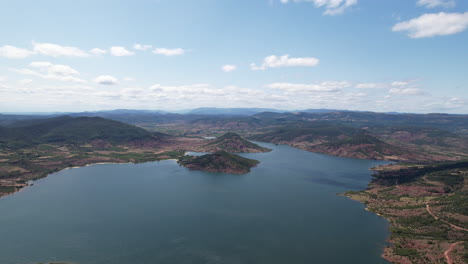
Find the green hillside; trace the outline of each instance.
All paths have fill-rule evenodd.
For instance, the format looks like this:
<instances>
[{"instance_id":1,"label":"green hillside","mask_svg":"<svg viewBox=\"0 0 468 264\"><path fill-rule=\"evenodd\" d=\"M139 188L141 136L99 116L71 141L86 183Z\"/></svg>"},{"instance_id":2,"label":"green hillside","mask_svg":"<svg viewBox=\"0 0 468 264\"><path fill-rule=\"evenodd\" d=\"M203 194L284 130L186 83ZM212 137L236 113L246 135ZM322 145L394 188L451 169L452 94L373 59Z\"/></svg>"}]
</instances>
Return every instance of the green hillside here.
<instances>
[{"instance_id":1,"label":"green hillside","mask_svg":"<svg viewBox=\"0 0 468 264\"><path fill-rule=\"evenodd\" d=\"M372 135L364 129L338 124L322 122L311 122L307 124L293 125L273 130L262 134L258 134L251 137L252 140L262 141L280 144L288 144L295 147L314 152L324 153L332 155L359 158L405 160L409 158L404 150L398 146L391 145Z\"/></svg>"},{"instance_id":2,"label":"green hillside","mask_svg":"<svg viewBox=\"0 0 468 264\"><path fill-rule=\"evenodd\" d=\"M202 147L207 152L214 152L223 150L228 152L235 153L245 153L266 152L271 150L266 148L265 148L253 143L246 140L237 134L235 133L227 133L222 136L212 140L207 144Z\"/></svg>"},{"instance_id":3,"label":"green hillside","mask_svg":"<svg viewBox=\"0 0 468 264\"><path fill-rule=\"evenodd\" d=\"M75 118L67 116L53 118L27 121L22 121L10 127L0 127L0 146L10 148L18 148L47 143L58 144L81 144L97 140L104 140L112 144L128 143L133 141L150 140L163 135L151 133L141 128L116 121L99 117L79 117Z\"/></svg>"},{"instance_id":4,"label":"green hillside","mask_svg":"<svg viewBox=\"0 0 468 264\"><path fill-rule=\"evenodd\" d=\"M200 156L185 156L178 160L178 163L188 168L196 170L200 170L212 172L223 172L228 173L243 174L249 172L251 168L256 166L260 162L256 160L249 159L233 154L231 154L225 151L220 151L212 154L208 154Z\"/></svg>"}]
</instances>

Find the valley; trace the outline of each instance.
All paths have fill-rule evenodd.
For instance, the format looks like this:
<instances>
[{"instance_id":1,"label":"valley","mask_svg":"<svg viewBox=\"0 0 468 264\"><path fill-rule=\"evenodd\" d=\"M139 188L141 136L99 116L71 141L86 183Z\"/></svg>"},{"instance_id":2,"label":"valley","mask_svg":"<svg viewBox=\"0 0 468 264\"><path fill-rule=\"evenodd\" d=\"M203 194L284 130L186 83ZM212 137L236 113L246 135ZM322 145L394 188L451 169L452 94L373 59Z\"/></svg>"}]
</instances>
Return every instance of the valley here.
<instances>
[{"instance_id":1,"label":"valley","mask_svg":"<svg viewBox=\"0 0 468 264\"><path fill-rule=\"evenodd\" d=\"M289 146L307 151L349 158L392 161L392 164L373 168L375 172L368 188L362 191L350 191L343 195L364 203L369 210L389 220L391 235L383 256L393 263L430 263L466 261L467 235L467 204L468 117L464 115L429 115L365 113L358 112L292 113L265 112L247 115L144 113L121 111L117 113L79 113L66 116L47 116L42 118L0 115L0 178L0 196L11 194L29 185L31 180L35 180L66 168L83 166L100 163L136 163L172 159L188 169L237 174L247 173L258 164L257 160L241 157L235 153L266 153L272 150L253 143L249 140ZM185 156L187 152L212 153L202 156Z\"/></svg>"}]
</instances>

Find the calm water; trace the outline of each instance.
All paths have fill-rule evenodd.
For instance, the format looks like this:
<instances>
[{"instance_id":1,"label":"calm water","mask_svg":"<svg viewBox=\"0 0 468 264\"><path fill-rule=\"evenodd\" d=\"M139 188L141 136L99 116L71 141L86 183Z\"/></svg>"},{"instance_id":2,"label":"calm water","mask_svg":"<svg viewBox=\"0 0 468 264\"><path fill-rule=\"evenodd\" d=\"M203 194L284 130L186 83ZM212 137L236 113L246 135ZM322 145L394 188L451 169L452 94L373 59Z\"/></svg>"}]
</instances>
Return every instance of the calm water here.
<instances>
[{"instance_id":1,"label":"calm water","mask_svg":"<svg viewBox=\"0 0 468 264\"><path fill-rule=\"evenodd\" d=\"M174 160L141 164L97 165L55 173L14 195L0 199L0 264L24 264L59 261L83 264L202 264L293 264L312 263L323 264L348 263L365 264L388 263L379 258L388 233L386 221L364 210L364 205L336 195L347 190L365 188L370 178L369 168L382 162L331 157L307 152L284 146L261 144L275 150L268 153L242 155L260 160L261 164L246 175L237 175L191 171L178 165Z\"/></svg>"}]
</instances>

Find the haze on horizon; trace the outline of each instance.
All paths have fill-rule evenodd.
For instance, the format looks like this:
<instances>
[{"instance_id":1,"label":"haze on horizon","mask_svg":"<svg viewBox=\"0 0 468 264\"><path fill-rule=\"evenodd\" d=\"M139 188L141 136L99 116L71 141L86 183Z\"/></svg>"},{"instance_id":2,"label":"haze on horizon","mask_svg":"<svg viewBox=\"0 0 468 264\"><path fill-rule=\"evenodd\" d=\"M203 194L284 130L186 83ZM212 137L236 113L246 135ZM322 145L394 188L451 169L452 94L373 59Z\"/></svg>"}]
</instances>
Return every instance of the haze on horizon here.
<instances>
[{"instance_id":1,"label":"haze on horizon","mask_svg":"<svg viewBox=\"0 0 468 264\"><path fill-rule=\"evenodd\" d=\"M48 0L34 1L3 1L0 14L0 71L0 112L64 112L115 109L133 109L176 110L203 107L253 107L291 110L324 108L384 112L403 112L422 113L437 112L467 114L468 56L468 2L460 0L297 0L217 1L213 0L69 1Z\"/></svg>"}]
</instances>

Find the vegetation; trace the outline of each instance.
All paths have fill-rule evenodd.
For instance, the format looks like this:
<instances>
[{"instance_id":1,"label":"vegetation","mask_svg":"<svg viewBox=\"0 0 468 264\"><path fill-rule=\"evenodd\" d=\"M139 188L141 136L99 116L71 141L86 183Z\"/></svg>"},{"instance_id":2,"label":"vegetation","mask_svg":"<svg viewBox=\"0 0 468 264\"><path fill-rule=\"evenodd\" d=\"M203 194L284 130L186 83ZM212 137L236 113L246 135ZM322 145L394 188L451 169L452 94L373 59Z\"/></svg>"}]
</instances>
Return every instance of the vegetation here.
<instances>
[{"instance_id":1,"label":"vegetation","mask_svg":"<svg viewBox=\"0 0 468 264\"><path fill-rule=\"evenodd\" d=\"M71 114L70 116L26 116L0 115L0 196L14 192L27 185L27 180L36 179L63 168L102 162L142 162L172 158L178 159L180 164L191 169L244 174L259 163L255 160L246 159L227 152L262 152L268 150L244 139L238 134L253 140L284 144L310 151L345 157L391 160L406 162L377 168L369 188L363 191L345 193L350 197L366 204L369 210L390 219L392 234L389 241L394 245L385 251L386 258L393 262L438 263L444 258L443 251L455 241L468 241L467 232L460 231L467 228L468 202L468 115L429 114L425 115L338 111L306 111L298 113L258 112L263 109L237 109L233 112L222 108L221 115L212 115L214 109L202 109L189 114L174 114L155 111L139 111L121 110ZM216 153L197 157L183 156L186 150ZM468 258L458 247L453 253L460 260ZM203 137L213 135L220 136L208 142ZM157 133L163 131L173 136Z\"/></svg>"},{"instance_id":2,"label":"vegetation","mask_svg":"<svg viewBox=\"0 0 468 264\"><path fill-rule=\"evenodd\" d=\"M214 152L222 150L232 153L257 152L265 152L270 151L270 149L264 148L258 145L248 141L244 139L235 133L227 133L217 138L212 140L207 144L202 147L207 152Z\"/></svg>"},{"instance_id":3,"label":"vegetation","mask_svg":"<svg viewBox=\"0 0 468 264\"><path fill-rule=\"evenodd\" d=\"M149 141L165 136L161 134L153 134L141 128L115 121L98 117L79 117L75 118L66 116L47 119L37 119L18 122L13 126L7 127L0 127L0 147L16 149L34 146L41 144L82 144L100 140L113 144L126 143L142 141Z\"/></svg>"},{"instance_id":4,"label":"vegetation","mask_svg":"<svg viewBox=\"0 0 468 264\"><path fill-rule=\"evenodd\" d=\"M391 234L390 241L393 246L385 250L385 257L392 262L401 263L439 263L441 258L445 258L443 253L455 242L468 240L468 180L468 161L462 161L425 164L396 164L378 168L368 190L357 192L347 192L345 195L351 198L365 203L370 210L388 219L391 224L390 230ZM458 259L463 259L463 254L453 251L454 256Z\"/></svg>"},{"instance_id":5,"label":"vegetation","mask_svg":"<svg viewBox=\"0 0 468 264\"><path fill-rule=\"evenodd\" d=\"M96 163L114 163L131 162L135 163L166 159L176 159L184 155L184 150L180 149L171 136L149 132L144 129L131 125L99 117L75 117L64 116L51 118L39 118L28 120L21 120L11 124L7 127L0 127L0 196L17 191L26 185L28 181L44 177L51 173L68 167L81 166Z\"/></svg>"},{"instance_id":6,"label":"vegetation","mask_svg":"<svg viewBox=\"0 0 468 264\"><path fill-rule=\"evenodd\" d=\"M427 175L428 179L440 181L445 184L450 183L449 186L453 186L453 184L464 182L461 178L455 174L453 174L451 170L458 169L464 169L468 168L468 161L461 161L459 162L435 163L422 166L413 166L409 165L397 170L384 170L377 173L373 175L373 182L382 185L390 186L405 183L409 183L414 181L420 177ZM447 177L441 176L443 175L450 175Z\"/></svg>"},{"instance_id":7,"label":"vegetation","mask_svg":"<svg viewBox=\"0 0 468 264\"><path fill-rule=\"evenodd\" d=\"M220 151L212 154L208 154L200 156L185 156L179 159L178 163L191 169L207 171L212 172L221 172L241 174L249 172L251 168L256 166L259 162L259 161L242 157L234 154L231 154L225 151Z\"/></svg>"}]
</instances>

